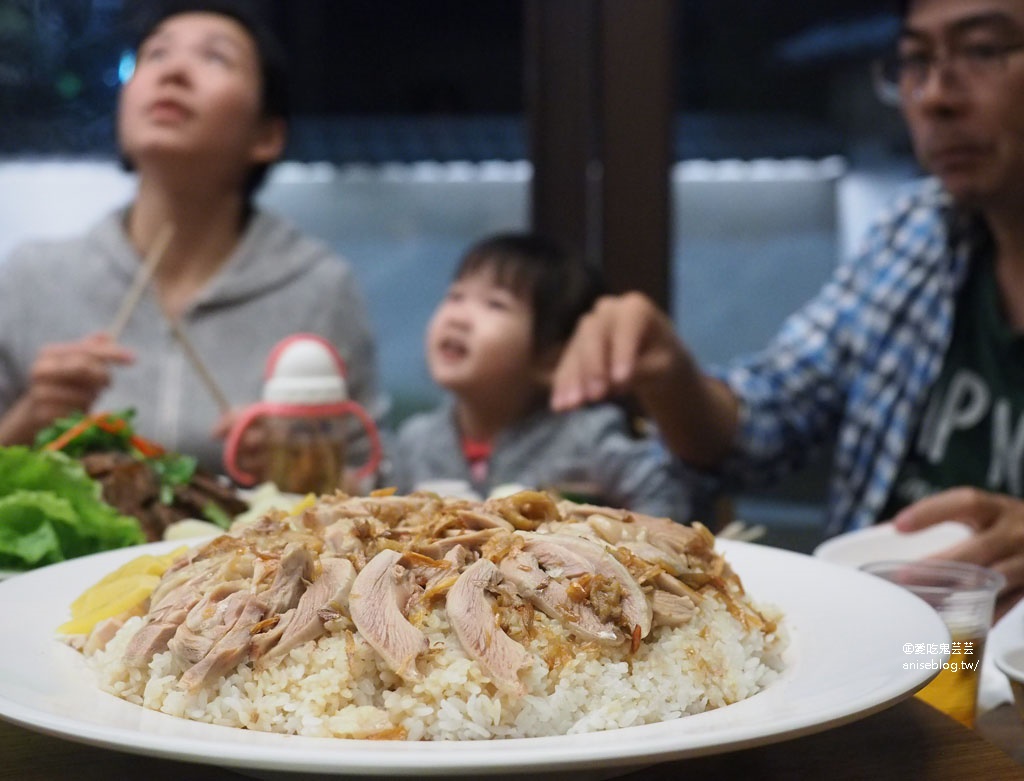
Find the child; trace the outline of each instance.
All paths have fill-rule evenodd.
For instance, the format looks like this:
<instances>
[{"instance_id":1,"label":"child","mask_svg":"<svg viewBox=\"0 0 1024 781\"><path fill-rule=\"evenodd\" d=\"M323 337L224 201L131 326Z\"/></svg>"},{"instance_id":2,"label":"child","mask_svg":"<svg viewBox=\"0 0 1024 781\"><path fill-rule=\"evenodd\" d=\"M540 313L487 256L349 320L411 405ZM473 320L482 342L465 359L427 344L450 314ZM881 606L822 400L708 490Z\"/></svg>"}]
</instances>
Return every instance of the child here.
<instances>
[{"instance_id":1,"label":"child","mask_svg":"<svg viewBox=\"0 0 1024 781\"><path fill-rule=\"evenodd\" d=\"M582 486L587 499L681 521L689 520L689 497L667 454L655 439L634 437L627 417L620 407L607 403L562 414L548 410L549 376L579 318L595 303L602 287L596 272L539 235L509 233L490 237L472 246L463 257L448 292L431 319L426 332L426 359L434 381L451 394L451 401L436 410L414 416L401 426L394 454L394 483L401 492L444 485L443 494L460 484L481 497L506 484L566 491L565 485Z\"/></svg>"}]
</instances>

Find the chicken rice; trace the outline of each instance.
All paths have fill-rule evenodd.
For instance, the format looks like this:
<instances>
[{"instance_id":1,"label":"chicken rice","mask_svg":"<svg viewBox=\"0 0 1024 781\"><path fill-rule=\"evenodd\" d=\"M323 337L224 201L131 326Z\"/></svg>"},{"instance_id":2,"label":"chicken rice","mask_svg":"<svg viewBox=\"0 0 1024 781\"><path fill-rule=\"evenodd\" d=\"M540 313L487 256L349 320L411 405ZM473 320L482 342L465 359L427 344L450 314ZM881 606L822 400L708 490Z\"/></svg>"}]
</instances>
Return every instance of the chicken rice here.
<instances>
[{"instance_id":1,"label":"chicken rice","mask_svg":"<svg viewBox=\"0 0 1024 781\"><path fill-rule=\"evenodd\" d=\"M324 497L294 517L277 510L189 552L165 572L141 614L98 624L84 648L104 690L142 706L192 720L265 731L312 736L420 740L454 740L561 735L659 722L724 706L754 695L778 676L785 642L777 611L754 604L704 528L602 507L555 501L545 493L527 492L479 503L416 493L410 496Z\"/></svg>"}]
</instances>

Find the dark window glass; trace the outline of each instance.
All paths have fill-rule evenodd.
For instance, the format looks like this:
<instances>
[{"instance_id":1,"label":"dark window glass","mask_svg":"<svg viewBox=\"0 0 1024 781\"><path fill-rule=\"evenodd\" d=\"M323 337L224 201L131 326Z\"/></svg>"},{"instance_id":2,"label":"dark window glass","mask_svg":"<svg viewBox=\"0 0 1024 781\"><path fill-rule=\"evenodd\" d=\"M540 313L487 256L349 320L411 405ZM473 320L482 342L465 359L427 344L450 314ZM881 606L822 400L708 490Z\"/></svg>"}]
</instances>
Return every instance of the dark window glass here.
<instances>
[{"instance_id":1,"label":"dark window glass","mask_svg":"<svg viewBox=\"0 0 1024 781\"><path fill-rule=\"evenodd\" d=\"M460 0L389 0L384 4L352 0L278 0L262 3L289 52L292 72L293 127L287 156L297 161L324 160L335 162L434 159L520 159L526 154L522 141L522 4L517 0L489 0L483 3ZM113 116L119 82L132 39L129 20L150 0L5 0L0 9L0 155L114 155Z\"/></svg>"}]
</instances>

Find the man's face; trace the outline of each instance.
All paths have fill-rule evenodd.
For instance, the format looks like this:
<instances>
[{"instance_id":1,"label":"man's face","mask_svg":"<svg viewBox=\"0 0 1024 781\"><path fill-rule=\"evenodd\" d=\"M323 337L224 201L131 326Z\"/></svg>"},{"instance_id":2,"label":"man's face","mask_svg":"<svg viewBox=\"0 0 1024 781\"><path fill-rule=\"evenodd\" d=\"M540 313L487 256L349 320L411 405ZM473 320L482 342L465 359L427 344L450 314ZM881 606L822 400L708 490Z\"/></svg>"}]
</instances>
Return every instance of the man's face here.
<instances>
[{"instance_id":1,"label":"man's face","mask_svg":"<svg viewBox=\"0 0 1024 781\"><path fill-rule=\"evenodd\" d=\"M1024 44L1024 0L913 0L910 4L899 46L903 61L933 63L915 89L903 84L903 109L916 154L924 167L939 178L958 201L983 211L1004 206L1009 201L1024 202L1024 50L1012 48Z\"/></svg>"}]
</instances>

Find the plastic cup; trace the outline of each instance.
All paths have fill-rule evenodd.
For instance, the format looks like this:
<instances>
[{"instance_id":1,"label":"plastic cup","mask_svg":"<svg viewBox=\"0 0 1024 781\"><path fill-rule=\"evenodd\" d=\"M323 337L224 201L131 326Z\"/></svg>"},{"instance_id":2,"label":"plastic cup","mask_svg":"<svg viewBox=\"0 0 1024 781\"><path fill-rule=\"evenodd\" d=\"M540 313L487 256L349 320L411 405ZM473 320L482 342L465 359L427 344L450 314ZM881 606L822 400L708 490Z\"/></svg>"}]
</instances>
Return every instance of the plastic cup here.
<instances>
[{"instance_id":1,"label":"plastic cup","mask_svg":"<svg viewBox=\"0 0 1024 781\"><path fill-rule=\"evenodd\" d=\"M968 563L927 560L914 561L884 561L865 564L861 569L905 588L921 598L939 613L950 633L949 658L942 666L938 676L916 694L920 698L969 727L973 727L976 715L981 666L987 634L992 623L996 597L1005 584L1005 578L995 571ZM922 639L907 638L909 649Z\"/></svg>"}]
</instances>

